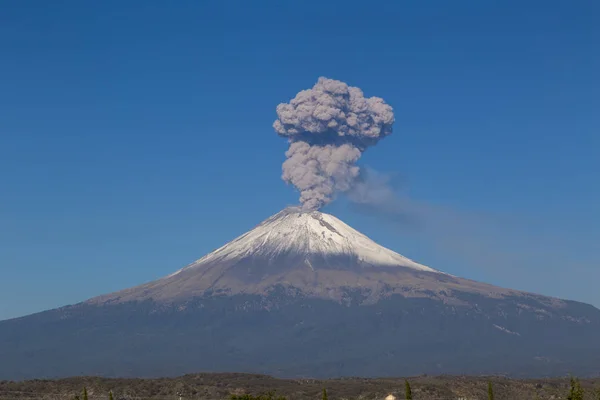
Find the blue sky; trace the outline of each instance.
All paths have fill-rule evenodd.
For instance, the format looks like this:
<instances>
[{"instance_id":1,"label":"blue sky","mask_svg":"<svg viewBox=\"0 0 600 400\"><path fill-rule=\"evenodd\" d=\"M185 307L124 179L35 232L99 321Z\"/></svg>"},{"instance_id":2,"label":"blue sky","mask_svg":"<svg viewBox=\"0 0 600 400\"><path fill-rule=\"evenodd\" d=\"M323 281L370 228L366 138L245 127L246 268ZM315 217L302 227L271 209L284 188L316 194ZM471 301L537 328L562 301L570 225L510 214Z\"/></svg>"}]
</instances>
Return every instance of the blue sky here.
<instances>
[{"instance_id":1,"label":"blue sky","mask_svg":"<svg viewBox=\"0 0 600 400\"><path fill-rule=\"evenodd\" d=\"M600 3L595 1L413 2L301 1L108 2L13 2L2 7L0 21L0 320L72 303L165 276L233 238L285 206L296 202L297 194L279 178L287 144L272 131L276 107L324 76L361 87L367 96L381 96L395 108L395 133L365 153L359 165L401 177L398 191L410 197L427 219L426 228L416 228L357 208L342 199L325 208L380 243L418 261L452 273L500 285L599 304L600 257L596 252L600 235L600 136L600 46Z\"/></svg>"}]
</instances>

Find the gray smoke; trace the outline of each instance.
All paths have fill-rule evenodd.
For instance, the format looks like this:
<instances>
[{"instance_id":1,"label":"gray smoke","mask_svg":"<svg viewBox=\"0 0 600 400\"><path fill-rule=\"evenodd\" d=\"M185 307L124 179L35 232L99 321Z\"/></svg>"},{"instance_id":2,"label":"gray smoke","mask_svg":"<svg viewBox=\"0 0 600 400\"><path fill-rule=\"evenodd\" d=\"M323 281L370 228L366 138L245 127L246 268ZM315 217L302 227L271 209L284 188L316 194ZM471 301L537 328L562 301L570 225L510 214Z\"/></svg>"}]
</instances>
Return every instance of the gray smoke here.
<instances>
[{"instance_id":1,"label":"gray smoke","mask_svg":"<svg viewBox=\"0 0 600 400\"><path fill-rule=\"evenodd\" d=\"M392 132L394 120L393 108L377 97L365 98L362 91L343 82L321 77L313 88L301 91L288 103L278 104L277 111L278 119L272 124L279 135L288 139L291 145L286 153L287 160L283 164L282 180L294 185L300 192L300 200L304 210L316 210L333 200L336 192L345 192L351 189L359 176L359 167L355 164L364 151Z\"/></svg>"}]
</instances>

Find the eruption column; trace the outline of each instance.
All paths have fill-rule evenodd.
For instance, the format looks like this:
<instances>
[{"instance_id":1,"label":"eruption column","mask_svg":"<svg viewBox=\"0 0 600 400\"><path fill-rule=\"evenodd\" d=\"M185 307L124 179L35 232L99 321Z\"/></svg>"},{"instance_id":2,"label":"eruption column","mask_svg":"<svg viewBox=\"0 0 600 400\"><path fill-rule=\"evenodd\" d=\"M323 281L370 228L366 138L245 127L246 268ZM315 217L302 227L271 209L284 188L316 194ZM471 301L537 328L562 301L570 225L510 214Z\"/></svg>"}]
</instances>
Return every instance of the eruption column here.
<instances>
[{"instance_id":1,"label":"eruption column","mask_svg":"<svg viewBox=\"0 0 600 400\"><path fill-rule=\"evenodd\" d=\"M272 124L279 135L288 139L290 146L286 154L287 158L282 167L282 179L294 185L300 192L300 200L304 211L317 210L334 199L336 193L350 190L357 180L360 170L356 163L364 151L392 132L394 117L392 108L379 97L365 98L362 91L343 82L321 77L312 88L300 92L288 103L282 103L277 106L277 120Z\"/></svg>"}]
</instances>

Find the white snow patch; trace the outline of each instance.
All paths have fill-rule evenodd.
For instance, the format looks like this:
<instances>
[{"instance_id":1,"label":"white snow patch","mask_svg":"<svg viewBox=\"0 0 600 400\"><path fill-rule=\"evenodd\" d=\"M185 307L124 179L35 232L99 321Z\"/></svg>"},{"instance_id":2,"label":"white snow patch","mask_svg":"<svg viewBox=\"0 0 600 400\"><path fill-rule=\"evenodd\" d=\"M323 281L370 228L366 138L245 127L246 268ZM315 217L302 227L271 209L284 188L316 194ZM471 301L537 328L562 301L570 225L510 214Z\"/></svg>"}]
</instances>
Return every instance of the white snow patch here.
<instances>
[{"instance_id":1,"label":"white snow patch","mask_svg":"<svg viewBox=\"0 0 600 400\"><path fill-rule=\"evenodd\" d=\"M331 255L348 256L355 257L365 264L378 266L397 267L404 267L422 271L444 273L413 261L376 243L366 236L350 227L334 216L316 211L310 212L302 212L296 208L287 208L264 221L253 229L175 273L169 276L173 276L186 269L198 267L206 263L218 261L225 261L242 258L246 256L260 256L270 260L282 254Z\"/></svg>"},{"instance_id":2,"label":"white snow patch","mask_svg":"<svg viewBox=\"0 0 600 400\"><path fill-rule=\"evenodd\" d=\"M497 329L503 332L514 335L521 336L520 333L511 331L504 327L494 324L493 326Z\"/></svg>"}]
</instances>

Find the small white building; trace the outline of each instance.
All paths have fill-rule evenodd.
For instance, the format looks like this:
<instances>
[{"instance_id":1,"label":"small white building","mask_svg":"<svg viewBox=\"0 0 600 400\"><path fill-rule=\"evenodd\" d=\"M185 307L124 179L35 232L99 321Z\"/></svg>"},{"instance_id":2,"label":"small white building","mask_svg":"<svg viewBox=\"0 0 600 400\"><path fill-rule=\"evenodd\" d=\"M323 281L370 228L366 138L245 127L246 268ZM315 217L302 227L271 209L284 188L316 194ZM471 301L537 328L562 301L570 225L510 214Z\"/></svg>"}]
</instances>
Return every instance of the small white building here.
<instances>
[{"instance_id":1,"label":"small white building","mask_svg":"<svg viewBox=\"0 0 600 400\"><path fill-rule=\"evenodd\" d=\"M390 394L384 399L387 400L397 400L397 399L394 395Z\"/></svg>"}]
</instances>

